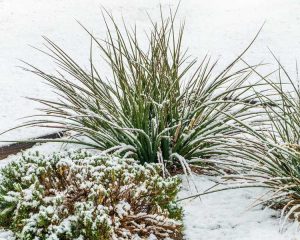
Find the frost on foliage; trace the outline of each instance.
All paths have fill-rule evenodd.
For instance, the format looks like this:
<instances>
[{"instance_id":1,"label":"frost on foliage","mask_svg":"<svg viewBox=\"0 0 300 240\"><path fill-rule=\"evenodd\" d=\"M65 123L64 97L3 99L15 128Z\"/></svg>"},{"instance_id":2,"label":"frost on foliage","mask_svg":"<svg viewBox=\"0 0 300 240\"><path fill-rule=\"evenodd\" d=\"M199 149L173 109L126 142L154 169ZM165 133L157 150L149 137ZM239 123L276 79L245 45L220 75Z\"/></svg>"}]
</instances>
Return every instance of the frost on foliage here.
<instances>
[{"instance_id":1,"label":"frost on foliage","mask_svg":"<svg viewBox=\"0 0 300 240\"><path fill-rule=\"evenodd\" d=\"M13 231L18 239L98 239L162 239L166 238L181 239L181 225L182 211L174 202L179 189L180 180L175 177L165 179L160 176L161 167L157 164L138 165L133 159L121 159L115 156L103 155L92 155L84 151L76 151L74 152L64 152L46 156L39 155L39 153L29 154L10 164L1 170L0 185L0 226L4 227Z\"/></svg>"}]
</instances>

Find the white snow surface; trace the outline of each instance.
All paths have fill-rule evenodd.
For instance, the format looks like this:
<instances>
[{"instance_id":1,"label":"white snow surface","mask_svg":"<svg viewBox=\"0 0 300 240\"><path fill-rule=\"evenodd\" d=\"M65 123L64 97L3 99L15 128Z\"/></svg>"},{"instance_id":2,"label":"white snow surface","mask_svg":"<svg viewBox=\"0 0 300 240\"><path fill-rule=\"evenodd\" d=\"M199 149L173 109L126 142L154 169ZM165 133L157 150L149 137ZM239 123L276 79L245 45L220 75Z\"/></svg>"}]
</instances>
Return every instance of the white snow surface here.
<instances>
[{"instance_id":1,"label":"white snow surface","mask_svg":"<svg viewBox=\"0 0 300 240\"><path fill-rule=\"evenodd\" d=\"M205 195L200 198L185 201L183 205L185 213L184 222L186 228L185 235L187 239L200 240L210 239L215 240L296 240L300 239L299 224L295 223L288 223L280 233L280 212L271 209L260 205L256 207L252 207L254 203L257 203L257 197L262 195L264 189L240 189L228 190L216 193ZM194 182L197 187L199 192L203 192L215 184L215 178L206 176L198 176L194 178ZM181 197L188 196L192 192L184 186L179 196Z\"/></svg>"},{"instance_id":2,"label":"white snow surface","mask_svg":"<svg viewBox=\"0 0 300 240\"><path fill-rule=\"evenodd\" d=\"M182 202L184 213L185 236L187 240L207 240L205 239L217 240L300 240L299 224L290 222L285 225L284 231L280 232L280 212L260 205L256 207L250 207L256 202L257 198L263 194L263 189L243 189L229 190L202 196L193 200L186 200ZM179 199L197 193L192 190L192 186L196 186L198 192L202 192L214 185L217 179L216 177L202 176L195 176L191 179L189 179L190 187L187 186L186 177L182 176L183 182L182 189L179 195ZM48 143L35 146L27 151L39 151L44 154L65 149L71 149L78 148L78 146L70 145L62 146L61 143ZM6 159L0 161L0 168L12 161L16 160L20 155L20 154L10 156ZM11 233L0 230L0 240L6 239L13 240Z\"/></svg>"},{"instance_id":3,"label":"white snow surface","mask_svg":"<svg viewBox=\"0 0 300 240\"><path fill-rule=\"evenodd\" d=\"M53 64L49 64L49 58L31 48L29 44L42 49L44 41L41 36L45 35L61 46L83 66L89 68L89 45L90 39L76 21L78 20L98 37L105 38L105 28L101 16L101 7L105 8L115 16L119 24L123 16L127 26L136 24L141 33L148 29L150 24L146 11L155 20L159 19L159 9L161 4L163 11L168 12L169 7L174 8L178 5L178 0L132 0L128 1L116 0L0 0L0 133L23 122L20 118L38 113L36 109L39 105L23 97L50 98L54 96L50 87L44 84L39 78L15 66L25 66L19 59L29 62L45 70L53 72L54 68ZM246 58L249 63L253 64L261 61L274 62L267 47L271 48L291 73L295 70L295 63L300 51L300 26L300 0L294 0L285 1L279 0L208 0L183 0L178 13L178 20L186 20L185 46L189 48L191 55L200 59L207 54L211 55L213 59L221 58L220 67L232 60L248 45L264 22L265 26L255 43L248 52ZM41 135L50 129L34 129L30 128L13 131L0 136L0 140L21 139ZM103 68L101 73L106 74L107 69Z\"/></svg>"}]
</instances>

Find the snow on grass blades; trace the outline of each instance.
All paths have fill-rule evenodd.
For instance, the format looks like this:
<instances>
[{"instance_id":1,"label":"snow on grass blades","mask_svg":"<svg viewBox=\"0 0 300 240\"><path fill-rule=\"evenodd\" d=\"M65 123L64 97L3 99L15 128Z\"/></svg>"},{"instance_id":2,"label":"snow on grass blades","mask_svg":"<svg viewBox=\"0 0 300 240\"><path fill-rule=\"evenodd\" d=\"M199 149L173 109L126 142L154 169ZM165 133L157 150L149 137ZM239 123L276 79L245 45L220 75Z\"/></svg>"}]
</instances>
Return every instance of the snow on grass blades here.
<instances>
[{"instance_id":1,"label":"snow on grass blades","mask_svg":"<svg viewBox=\"0 0 300 240\"><path fill-rule=\"evenodd\" d=\"M86 70L79 66L71 57L52 41L45 37L48 49L47 54L53 58L59 67L58 74L54 75L43 71L33 66L29 70L43 78L54 87L60 100L34 99L45 105L44 113L45 118L35 119L24 125L61 128L65 130L71 130L78 134L72 139L62 141L82 144L104 151L132 157L143 163L160 162L168 169L176 165L183 167L184 171L188 171L187 162L191 159L201 159L228 152L229 144L225 142L239 132L233 119L245 120L251 117L247 111L249 107L244 103L252 97L248 94L244 95L251 86L244 84L253 71L250 67L234 70L244 52L219 74L215 73L216 62L211 63L210 59L206 57L200 62L189 59L186 51L182 49L182 45L184 25L180 25L177 32L175 25L175 14L171 14L167 19L162 16L161 21L157 23L151 22L152 28L147 34L146 48L144 42L140 44L136 28L131 31L124 25L121 30L117 25L112 16L108 14L103 18L107 28L107 39L99 40L86 30L90 34L93 44L97 46L111 70L111 76L105 79L94 64L93 59L95 52L91 51L90 70ZM82 135L86 138L76 138Z\"/></svg>"},{"instance_id":2,"label":"snow on grass blades","mask_svg":"<svg viewBox=\"0 0 300 240\"><path fill-rule=\"evenodd\" d=\"M181 239L182 221L182 210L175 202L181 180L177 177L165 178L161 177L161 167L157 164L147 164L142 166L132 159L121 159L115 156L97 155L92 155L84 151L76 151L74 152L63 152L46 156L36 153L24 155L16 161L1 169L0 186L0 226L4 227L13 231L18 239L108 239L144 239L152 235L160 239L170 238L175 239Z\"/></svg>"},{"instance_id":3,"label":"snow on grass blades","mask_svg":"<svg viewBox=\"0 0 300 240\"><path fill-rule=\"evenodd\" d=\"M248 127L250 138L245 138L240 140L239 145L240 150L232 153L233 156L238 157L218 162L220 165L225 164L238 172L236 175L229 175L224 178L227 180L235 180L230 183L229 187L223 186L222 190L245 187L263 187L267 190L265 194L259 198L258 204L263 203L267 204L276 208L282 209L282 228L289 217L290 218L300 221L300 91L299 84L295 83L283 67L278 61L279 67L278 74L279 82L272 81L270 77L264 79L270 87L269 91L261 93L257 92L257 96L261 101L264 112L263 127L259 130L252 127ZM212 190L216 192L220 190Z\"/></svg>"},{"instance_id":4,"label":"snow on grass blades","mask_svg":"<svg viewBox=\"0 0 300 240\"><path fill-rule=\"evenodd\" d=\"M268 187L272 189L274 193L269 194L267 201L274 205L282 208L282 216L285 215L283 223L289 218L293 218L299 221L300 205L300 91L299 84L294 81L285 69L274 56L279 66L278 77L280 82L275 82L268 79L265 79L273 91L275 98L259 95L262 102L271 103L274 107L267 107L271 104L265 105L264 109L269 120L270 126L269 131L262 131L260 135L265 148L259 148L265 151L260 153L266 155L257 159L261 164L255 168L258 180Z\"/></svg>"}]
</instances>

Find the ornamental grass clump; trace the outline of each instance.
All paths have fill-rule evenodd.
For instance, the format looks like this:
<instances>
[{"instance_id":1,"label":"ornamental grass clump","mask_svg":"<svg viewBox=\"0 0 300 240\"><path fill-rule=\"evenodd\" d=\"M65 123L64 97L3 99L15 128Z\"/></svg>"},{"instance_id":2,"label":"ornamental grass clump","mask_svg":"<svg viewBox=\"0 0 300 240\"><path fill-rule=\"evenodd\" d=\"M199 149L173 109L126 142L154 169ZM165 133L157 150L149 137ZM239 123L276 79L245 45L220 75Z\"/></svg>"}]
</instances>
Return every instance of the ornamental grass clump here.
<instances>
[{"instance_id":1,"label":"ornamental grass clump","mask_svg":"<svg viewBox=\"0 0 300 240\"><path fill-rule=\"evenodd\" d=\"M24 155L18 160L11 163L1 170L0 187L0 226L11 230L15 235L17 239L48 239L88 239L92 240L127 239L146 239L150 237L160 239L182 239L182 209L175 203L176 195L179 190L180 179L176 177L166 178L161 177L161 167L157 164L146 164L142 166L132 159L121 159L115 156L101 155L93 155L83 151L57 153L47 156L43 156L38 153Z\"/></svg>"},{"instance_id":2,"label":"ornamental grass clump","mask_svg":"<svg viewBox=\"0 0 300 240\"><path fill-rule=\"evenodd\" d=\"M238 174L226 176L225 180L235 180L231 183L229 188L252 187L262 187L267 190L263 196L259 197L258 204L264 203L277 209L282 209L282 226L290 218L300 222L300 90L299 86L289 75L282 65L278 61L279 67L278 73L279 82L272 81L271 76L263 77L269 87L269 91L257 92L257 98L261 101L260 108L264 109L260 113L261 128L246 126L250 137L239 140L239 150L234 151L233 155L238 158L232 158L228 160L219 161L218 164L224 164L234 170Z\"/></svg>"},{"instance_id":3,"label":"ornamental grass clump","mask_svg":"<svg viewBox=\"0 0 300 240\"><path fill-rule=\"evenodd\" d=\"M210 58L206 57L199 62L195 59L190 59L182 45L183 39L184 25L175 26L175 14L171 14L168 18L162 17L158 23L151 22L152 26L145 41L141 41L136 29L130 30L125 25L120 29L112 16L108 12L103 21L107 27L107 38L103 40L97 38L87 30L91 37L91 49L89 69L82 67L61 48L49 39L45 38L48 50L46 54L54 59L58 66L57 74L52 74L31 66L28 70L43 78L54 88L58 98L58 100L34 99L45 106L42 115L34 116L34 120L23 125L60 128L74 133L70 139L62 140L54 140L80 144L109 153L116 153L122 156L129 156L143 163L162 163L167 170L177 166L182 167L185 172L189 171L188 162L192 159L202 159L230 152L230 147L235 147L228 140L240 133L235 119L242 121L251 117L248 111L251 94L244 94L252 87L245 83L252 72L251 67L240 68L236 66L244 52L223 70L219 73L215 73L216 62L211 62ZM94 64L95 46L111 70L111 75L103 76L100 69ZM49 140L36 140L40 142Z\"/></svg>"},{"instance_id":4,"label":"ornamental grass clump","mask_svg":"<svg viewBox=\"0 0 300 240\"><path fill-rule=\"evenodd\" d=\"M290 217L300 222L300 91L299 84L294 81L277 59L279 65L278 76L279 82L271 81L269 78L265 79L273 93L268 95L262 94L257 95L264 104L264 110L267 117L267 129L257 132L260 144L258 153L254 155L253 160L259 163L253 170L258 174L254 177L256 183L261 183L272 190L267 196L264 201L271 205L282 209L283 223Z\"/></svg>"}]
</instances>

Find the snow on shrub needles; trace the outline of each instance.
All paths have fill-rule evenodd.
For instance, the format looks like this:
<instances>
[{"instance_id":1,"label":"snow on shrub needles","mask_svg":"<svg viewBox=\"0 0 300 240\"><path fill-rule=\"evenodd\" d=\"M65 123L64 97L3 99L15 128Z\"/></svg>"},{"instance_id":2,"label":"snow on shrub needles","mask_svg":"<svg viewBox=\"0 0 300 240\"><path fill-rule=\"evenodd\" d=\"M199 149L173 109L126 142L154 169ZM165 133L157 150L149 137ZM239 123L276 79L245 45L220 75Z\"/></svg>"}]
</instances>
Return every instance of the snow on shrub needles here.
<instances>
[{"instance_id":1,"label":"snow on shrub needles","mask_svg":"<svg viewBox=\"0 0 300 240\"><path fill-rule=\"evenodd\" d=\"M161 177L161 166L157 164L147 164L143 166L132 159L121 159L115 156L101 155L91 155L87 151L78 150L76 151L67 151L46 156L41 155L37 152L25 155L1 170L0 189L0 226L4 227L13 231L18 239L101 239L134 239L147 238L162 239L166 238L181 239L182 222L182 209L175 204L176 196L179 190L180 179L176 177L166 178Z\"/></svg>"}]
</instances>

